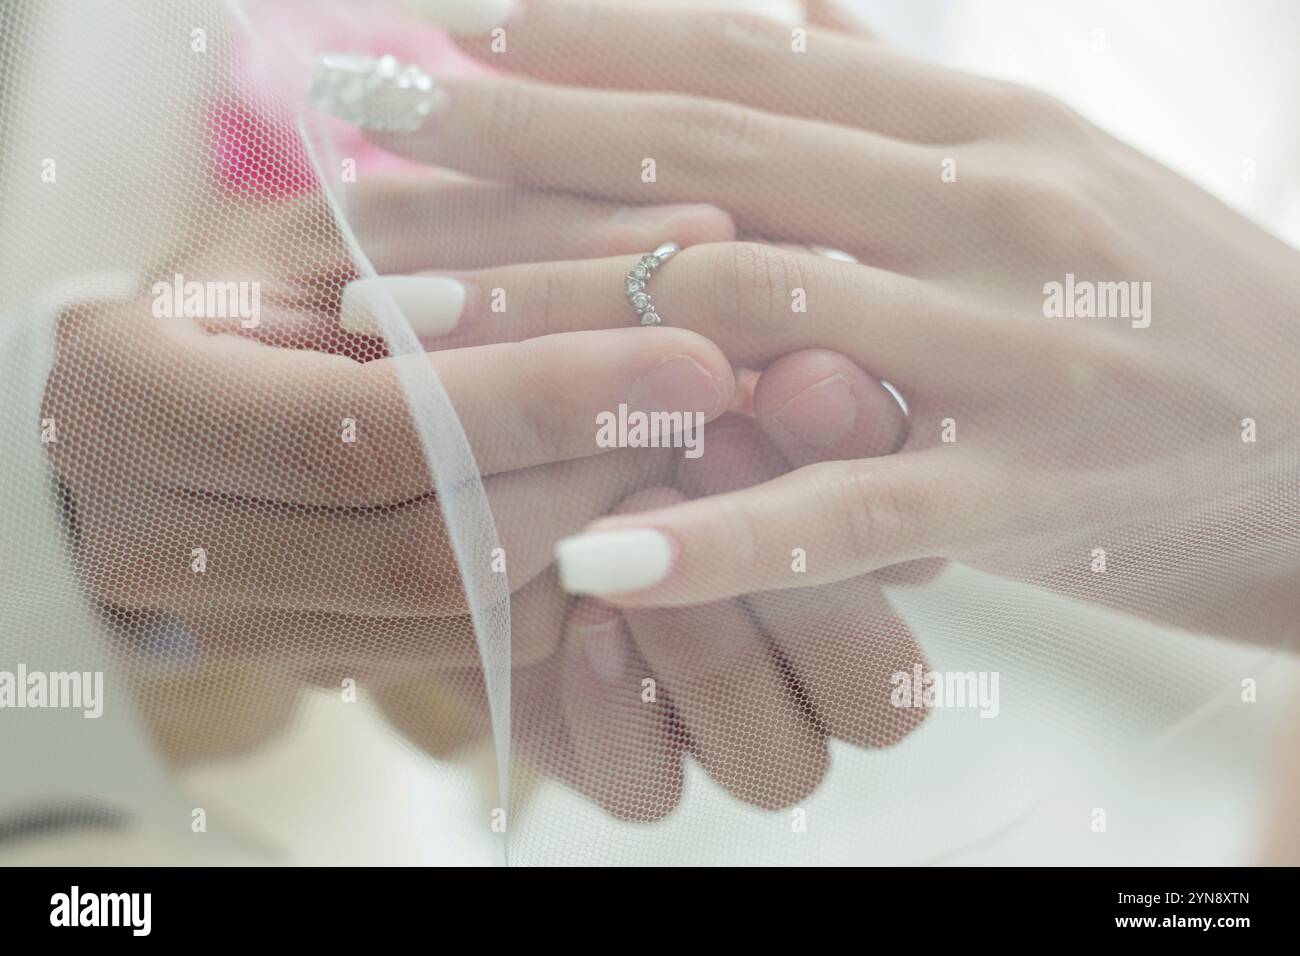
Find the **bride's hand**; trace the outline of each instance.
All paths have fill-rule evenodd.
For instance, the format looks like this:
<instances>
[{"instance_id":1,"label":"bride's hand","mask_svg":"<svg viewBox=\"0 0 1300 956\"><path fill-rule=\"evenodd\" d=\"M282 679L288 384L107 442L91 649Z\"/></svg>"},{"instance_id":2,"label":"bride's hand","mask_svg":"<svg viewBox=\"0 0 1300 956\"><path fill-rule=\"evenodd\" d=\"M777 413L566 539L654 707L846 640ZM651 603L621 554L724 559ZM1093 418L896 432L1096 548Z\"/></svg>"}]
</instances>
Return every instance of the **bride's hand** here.
<instances>
[{"instance_id":1,"label":"bride's hand","mask_svg":"<svg viewBox=\"0 0 1300 956\"><path fill-rule=\"evenodd\" d=\"M698 331L719 344L735 365L758 367L803 346L833 349L900 389L912 408L907 441L899 454L873 460L821 462L754 488L598 522L582 547L607 548L611 529L640 528L662 535L671 549L671 565L630 593L609 594L597 574L571 584L628 606L691 604L748 592L840 580L913 558L942 556L1195 628L1272 640L1296 626L1297 540L1278 501L1293 494L1300 402L1291 383L1300 346L1300 256L1179 177L1114 140L1044 94L921 64L862 39L810 29L802 52L792 49L790 28L755 18L681 12L651 16L615 6L539 1L507 26L507 51L493 54L487 41L465 43L494 64L563 86L509 78L447 81L430 116L414 131L369 134L387 149L437 165L625 202L710 202L729 210L743 233L848 250L861 264L841 263L765 244L718 244L685 249L655 276L652 293L666 324ZM457 345L628 323L622 284L633 258L509 268L464 277L471 284L548 293L523 314L473 323ZM791 574L791 549L808 551L807 575ZM632 547L607 559L639 567L645 553Z\"/></svg>"}]
</instances>

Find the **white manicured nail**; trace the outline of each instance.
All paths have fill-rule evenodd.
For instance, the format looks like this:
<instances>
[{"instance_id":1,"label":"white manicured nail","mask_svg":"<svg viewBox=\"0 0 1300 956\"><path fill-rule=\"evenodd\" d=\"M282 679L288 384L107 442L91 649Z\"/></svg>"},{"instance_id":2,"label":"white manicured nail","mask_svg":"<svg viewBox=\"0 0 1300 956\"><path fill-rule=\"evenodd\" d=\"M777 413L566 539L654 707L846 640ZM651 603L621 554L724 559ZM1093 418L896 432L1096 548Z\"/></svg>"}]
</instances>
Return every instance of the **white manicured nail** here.
<instances>
[{"instance_id":1,"label":"white manicured nail","mask_svg":"<svg viewBox=\"0 0 1300 956\"><path fill-rule=\"evenodd\" d=\"M368 130L399 132L411 132L420 128L429 117L446 107L447 94L436 86L431 75L416 66L403 64L391 55L377 57L355 54L326 53L317 60L308 92L310 104L320 111Z\"/></svg>"},{"instance_id":2,"label":"white manicured nail","mask_svg":"<svg viewBox=\"0 0 1300 956\"><path fill-rule=\"evenodd\" d=\"M358 334L376 334L378 330L374 318L386 299L390 296L407 320L417 337L430 338L450 334L459 324L466 302L466 287L455 279L439 276L382 276L353 281L344 289L340 311L340 322L345 330Z\"/></svg>"},{"instance_id":3,"label":"white manicured nail","mask_svg":"<svg viewBox=\"0 0 1300 956\"><path fill-rule=\"evenodd\" d=\"M658 531L647 529L613 529L569 537L557 542L556 553L562 587L570 593L599 595L635 591L653 586L665 578L672 564L673 548L667 536Z\"/></svg>"},{"instance_id":4,"label":"white manicured nail","mask_svg":"<svg viewBox=\"0 0 1300 956\"><path fill-rule=\"evenodd\" d=\"M488 34L493 29L501 26L518 13L521 5L517 0L402 0L402 6L413 15L429 21L453 34L463 36L475 36Z\"/></svg>"}]
</instances>

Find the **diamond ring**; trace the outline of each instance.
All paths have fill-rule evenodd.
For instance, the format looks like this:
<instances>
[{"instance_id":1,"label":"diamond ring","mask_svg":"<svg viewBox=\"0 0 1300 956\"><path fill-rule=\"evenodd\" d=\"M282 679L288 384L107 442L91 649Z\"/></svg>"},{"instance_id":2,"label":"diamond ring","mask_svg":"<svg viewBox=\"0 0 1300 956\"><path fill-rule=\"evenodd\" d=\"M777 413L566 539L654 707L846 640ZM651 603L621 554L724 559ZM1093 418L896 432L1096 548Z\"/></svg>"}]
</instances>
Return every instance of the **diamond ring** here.
<instances>
[{"instance_id":1,"label":"diamond ring","mask_svg":"<svg viewBox=\"0 0 1300 956\"><path fill-rule=\"evenodd\" d=\"M651 326L660 325L662 321L646 288L650 278L657 269L681 249L677 244L669 242L660 246L652 252L643 256L625 279L625 293L631 305L638 315L641 326Z\"/></svg>"}]
</instances>

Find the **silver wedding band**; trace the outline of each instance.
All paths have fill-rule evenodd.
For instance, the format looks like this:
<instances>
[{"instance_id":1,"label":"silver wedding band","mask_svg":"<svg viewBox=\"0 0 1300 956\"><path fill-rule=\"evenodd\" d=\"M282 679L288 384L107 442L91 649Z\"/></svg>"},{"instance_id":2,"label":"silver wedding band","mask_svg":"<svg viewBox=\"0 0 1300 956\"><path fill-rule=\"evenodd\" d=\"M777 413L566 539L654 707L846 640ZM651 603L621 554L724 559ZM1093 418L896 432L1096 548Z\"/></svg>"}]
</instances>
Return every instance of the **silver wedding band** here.
<instances>
[{"instance_id":1,"label":"silver wedding band","mask_svg":"<svg viewBox=\"0 0 1300 956\"><path fill-rule=\"evenodd\" d=\"M646 291L649 280L656 270L681 249L677 244L669 242L658 247L651 253L644 255L625 278L625 293L642 326L654 326L662 324L662 320L655 307L650 294Z\"/></svg>"}]
</instances>

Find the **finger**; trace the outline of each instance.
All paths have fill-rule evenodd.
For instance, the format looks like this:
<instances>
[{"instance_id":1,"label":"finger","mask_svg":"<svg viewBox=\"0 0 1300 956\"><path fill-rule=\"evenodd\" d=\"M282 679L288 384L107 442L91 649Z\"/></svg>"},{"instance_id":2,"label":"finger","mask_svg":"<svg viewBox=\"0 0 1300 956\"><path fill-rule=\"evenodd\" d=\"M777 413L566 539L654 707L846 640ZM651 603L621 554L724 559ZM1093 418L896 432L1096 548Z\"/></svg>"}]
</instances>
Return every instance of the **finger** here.
<instances>
[{"instance_id":1,"label":"finger","mask_svg":"<svg viewBox=\"0 0 1300 956\"><path fill-rule=\"evenodd\" d=\"M894 745L921 722L926 712L922 709L894 707L891 698L891 678L898 673L911 674L916 663L928 666L907 625L895 612L871 574L827 585L750 594L745 600L799 681L821 727L832 736L866 748Z\"/></svg>"},{"instance_id":2,"label":"finger","mask_svg":"<svg viewBox=\"0 0 1300 956\"><path fill-rule=\"evenodd\" d=\"M901 269L943 254L950 246L926 227L925 210L962 197L934 187L942 157L939 150L821 121L784 116L697 96L590 90L498 78L447 78L436 91L413 94L378 74L386 68L375 60L330 54L322 58L313 79L312 102L320 110L361 125L372 142L400 156L488 179L503 180L628 203L709 203L730 211L740 231L798 242L832 244L875 264ZM593 127L602 130L601 149L575 149ZM365 91L357 102L343 94L356 83Z\"/></svg>"},{"instance_id":3,"label":"finger","mask_svg":"<svg viewBox=\"0 0 1300 956\"><path fill-rule=\"evenodd\" d=\"M371 689L372 697L389 723L405 738L433 756L445 759L485 739L490 732L487 708L464 700L463 684L468 680L469 672L451 671L447 672L433 671L387 682Z\"/></svg>"},{"instance_id":4,"label":"finger","mask_svg":"<svg viewBox=\"0 0 1300 956\"><path fill-rule=\"evenodd\" d=\"M834 584L751 594L743 599L795 678L819 725L831 736L862 746L884 746L896 742L922 719L925 711L893 708L890 693L892 676L899 672L911 673L913 664L924 659L908 627L894 612L874 576L867 575ZM753 422L729 415L712 427L721 433L707 438L709 454L679 464L679 485L699 496L723 494L775 478L787 467ZM784 373L792 379L799 373L799 362L792 363ZM809 364L807 379L817 379L816 363Z\"/></svg>"},{"instance_id":5,"label":"finger","mask_svg":"<svg viewBox=\"0 0 1300 956\"><path fill-rule=\"evenodd\" d=\"M395 650L429 643L427 617L468 613L459 568L441 504L431 496L387 508L338 510L288 507L275 503L119 484L115 488L78 488L77 503L82 542L79 563L101 598L125 606L219 613L232 606L295 614L307 623L289 633L302 634L310 655L313 628L347 627L357 617L412 618L414 623L386 631ZM518 592L552 563L555 541L610 511L622 497L665 477L667 460L657 449L635 449L493 477L484 486L502 548L508 587ZM126 526L150 529L146 536L125 533ZM287 638L281 649L291 656L297 646ZM124 507L134 514L131 523L120 520ZM247 633L256 646L258 628L249 627ZM239 634L224 646L239 650ZM324 615L347 615L337 621Z\"/></svg>"},{"instance_id":6,"label":"finger","mask_svg":"<svg viewBox=\"0 0 1300 956\"><path fill-rule=\"evenodd\" d=\"M979 137L1006 116L1007 86L928 64L864 39L841 11L832 12L826 2L813 5L821 23L811 21L813 29L795 28L767 17L733 11L692 11L690 15L647 15L638 7L580 2L552 2L530 5L526 14L506 23L504 48L496 37L462 38L460 47L495 68L523 74L552 83L605 89L654 90L728 101L776 113L803 116L877 132L890 137L929 143L958 143ZM821 29L828 17L835 26L832 30Z\"/></svg>"},{"instance_id":7,"label":"finger","mask_svg":"<svg viewBox=\"0 0 1300 956\"><path fill-rule=\"evenodd\" d=\"M928 558L903 563L880 569L874 574L881 586L894 587L915 587L927 584L935 578L945 567L947 563L944 559Z\"/></svg>"},{"instance_id":8,"label":"finger","mask_svg":"<svg viewBox=\"0 0 1300 956\"><path fill-rule=\"evenodd\" d=\"M555 542L563 535L613 511L619 502L640 489L665 482L671 473L672 459L678 452L671 448L655 449L615 449L598 457L554 464L492 476L485 484L489 504L507 563L507 576L512 590L522 586L553 563Z\"/></svg>"},{"instance_id":9,"label":"finger","mask_svg":"<svg viewBox=\"0 0 1300 956\"><path fill-rule=\"evenodd\" d=\"M811 25L857 37L866 40L874 41L878 38L855 12L847 8L838 0L804 0L803 5L807 22Z\"/></svg>"},{"instance_id":10,"label":"finger","mask_svg":"<svg viewBox=\"0 0 1300 956\"><path fill-rule=\"evenodd\" d=\"M376 685L406 679L414 671L482 667L473 623L468 616L416 617L377 617L354 613L330 613L208 601L179 615L194 637L205 664L232 663L274 667L326 687L336 687L346 677ZM520 587L512 598L512 665L529 666L552 655L558 644L567 601L553 570Z\"/></svg>"},{"instance_id":11,"label":"finger","mask_svg":"<svg viewBox=\"0 0 1300 956\"><path fill-rule=\"evenodd\" d=\"M511 737L512 753L521 761L512 767L512 790L516 798L530 789L539 773L559 780L621 819L647 823L667 815L680 799L683 779L681 758L685 745L684 733L657 723L672 719L667 705L641 701L639 681L633 698L638 709L634 711L610 681L608 647L601 647L601 677L594 673L583 642L588 638L603 642L603 636L583 633L590 622L578 619L560 652L541 661L513 668L511 683L512 724ZM489 730L488 707L481 670L436 672L418 681L416 694L395 701L385 692L380 699L396 727L434 754L447 751L457 725L468 723L477 740ZM628 671L648 671L635 648L627 647ZM437 725L434 719L449 708L458 716L450 729ZM418 709L421 701L437 693L437 709L432 713ZM558 634L564 621L549 618L542 624ZM535 619L516 606L511 616ZM630 643L625 627L621 638Z\"/></svg>"},{"instance_id":12,"label":"finger","mask_svg":"<svg viewBox=\"0 0 1300 956\"><path fill-rule=\"evenodd\" d=\"M479 658L472 625L467 617L381 617L244 605L234 609L209 602L179 613L192 632L205 662L272 667L324 687L339 688L341 680L350 679L373 683L385 683L428 668L462 668L478 666Z\"/></svg>"},{"instance_id":13,"label":"finger","mask_svg":"<svg viewBox=\"0 0 1300 956\"><path fill-rule=\"evenodd\" d=\"M349 199L349 223L376 271L382 274L480 268L511 263L642 253L670 240L682 244L733 239L735 228L726 212L704 204L627 206L561 193L539 191L512 185L471 182L430 182L423 178L388 176L358 183Z\"/></svg>"},{"instance_id":14,"label":"finger","mask_svg":"<svg viewBox=\"0 0 1300 956\"><path fill-rule=\"evenodd\" d=\"M62 471L83 482L104 483L120 477L87 470L86 463L127 456L150 463L149 482L211 493L320 506L376 506L414 500L432 492L432 480L407 398L408 385L448 392L483 475L596 454L596 414L620 407L720 414L731 401L735 382L729 365L714 345L684 330L640 329L547 338L486 348L400 356L366 363L300 349L279 349L233 336L208 335L186 320L154 320L142 301L125 316L112 309L78 325L61 346L78 359L55 364L46 403L60 421L61 441L50 451ZM87 374L115 397L113 415L76 399ZM141 347L157 353L143 360Z\"/></svg>"},{"instance_id":15,"label":"finger","mask_svg":"<svg viewBox=\"0 0 1300 956\"><path fill-rule=\"evenodd\" d=\"M754 391L754 417L767 437L796 468L816 461L873 457L897 451L906 436L906 417L895 398L876 380L843 355L828 350L810 349L782 356L764 370Z\"/></svg>"},{"instance_id":16,"label":"finger","mask_svg":"<svg viewBox=\"0 0 1300 956\"><path fill-rule=\"evenodd\" d=\"M707 203L730 211L739 231L807 243L826 243L847 249L864 261L900 270L933 258L934 237L917 210L934 209L937 200L958 198L935 190L941 158L933 149L806 118L779 115L717 100L674 94L591 90L503 78L447 79L448 107L414 132L366 132L369 141L400 156L486 178L566 191L622 203ZM590 128L602 129L601 150L574 150L574 145ZM863 231L862 221L872 222L874 229Z\"/></svg>"},{"instance_id":17,"label":"finger","mask_svg":"<svg viewBox=\"0 0 1300 956\"><path fill-rule=\"evenodd\" d=\"M886 379L906 392L936 401L970 387L970 382L952 377L934 377L934 341L965 357L973 369L998 367L1018 344L1044 334L1028 320L981 321L973 314L975 307L913 278L821 256L754 243L714 243L683 249L657 269L642 289L665 326L692 329L718 345L736 367L760 368L788 353L807 348L835 350L878 379ZM446 338L445 348L521 339L584 328L623 328L638 322L625 286L638 259L618 257L598 260L509 266L456 276L469 290L465 316ZM496 290L506 303L505 311L494 313L486 305ZM980 388L987 388L988 377L980 375Z\"/></svg>"},{"instance_id":18,"label":"finger","mask_svg":"<svg viewBox=\"0 0 1300 956\"><path fill-rule=\"evenodd\" d=\"M695 498L725 493L768 481L790 470L780 453L762 433L751 417L738 414L728 414L705 427L702 443L705 452L696 458L683 457L675 463L676 477L674 485L689 497Z\"/></svg>"},{"instance_id":19,"label":"finger","mask_svg":"<svg viewBox=\"0 0 1300 956\"><path fill-rule=\"evenodd\" d=\"M865 458L896 452L906 434L906 416L891 393L842 355L824 350L803 350L779 358L758 375L750 408L743 414L726 414L705 428L703 443L709 453L678 461L676 486L692 497L718 494L758 484L796 467L822 460Z\"/></svg>"},{"instance_id":20,"label":"finger","mask_svg":"<svg viewBox=\"0 0 1300 956\"><path fill-rule=\"evenodd\" d=\"M408 738L433 755L448 755L466 745L483 740L492 730L482 679L482 661L475 655L456 668L450 658L425 658L424 667L412 677L413 667L408 666L404 676L371 687L375 699L391 723ZM553 661L569 601L559 590L553 575L540 577L511 598L512 638L512 666L518 674L527 675ZM459 643L473 648L473 623L466 617L438 623L464 631L467 638ZM514 683L513 696L525 696L529 681L526 677ZM557 696L552 692L544 696L552 700Z\"/></svg>"},{"instance_id":21,"label":"finger","mask_svg":"<svg viewBox=\"0 0 1300 956\"><path fill-rule=\"evenodd\" d=\"M565 627L562 655L563 664L562 703L575 765L570 776L584 792L617 818L641 821L660 819L673 809L680 797L683 781L682 755L685 747L684 735L677 731L669 708L661 701L646 698L643 682L653 673L636 648L622 611L582 598L571 609Z\"/></svg>"},{"instance_id":22,"label":"finger","mask_svg":"<svg viewBox=\"0 0 1300 956\"><path fill-rule=\"evenodd\" d=\"M673 239L681 245L734 239L734 224L725 212L706 205L625 206L516 186L386 174L360 180L345 197L350 230L377 273L395 274L434 269L471 269L511 263L641 253ZM338 324L340 304L349 298L343 282L374 283L358 275L348 244L335 229L318 197L287 202L278 229L267 230L264 209L240 211L240 223L231 230L240 236L243 261L259 264L244 280L257 283L265 321L248 330L240 317L213 317L200 320L208 330L243 335L277 347L306 348L367 361L384 356L383 344L372 339L377 330L368 324L352 331ZM218 244L186 268L190 274L225 275L233 271L231 247ZM287 255L281 236L296 231L319 238L295 245Z\"/></svg>"},{"instance_id":23,"label":"finger","mask_svg":"<svg viewBox=\"0 0 1300 956\"><path fill-rule=\"evenodd\" d=\"M752 369L738 367L735 371L736 377L736 391L728 411L752 417L753 413L753 395L760 373Z\"/></svg>"},{"instance_id":24,"label":"finger","mask_svg":"<svg viewBox=\"0 0 1300 956\"><path fill-rule=\"evenodd\" d=\"M411 14L423 18L456 35L474 35L487 34L492 30L510 22L513 15L521 11L524 0L402 0L402 7Z\"/></svg>"},{"instance_id":25,"label":"finger","mask_svg":"<svg viewBox=\"0 0 1300 956\"><path fill-rule=\"evenodd\" d=\"M979 473L944 447L862 461L816 463L755 487L643 513L606 518L556 546L562 582L571 593L594 594L625 607L684 605L747 593L834 582L921 557L947 557L978 538L990 520L995 489L986 485Z\"/></svg>"},{"instance_id":26,"label":"finger","mask_svg":"<svg viewBox=\"0 0 1300 956\"><path fill-rule=\"evenodd\" d=\"M771 443L773 456L779 447L784 460L798 467L819 460L840 460L875 457L896 452L907 435L907 416L895 394L838 353L810 350L779 358L764 371L758 382L763 386L763 398L755 400L755 423ZM930 582L944 567L943 559L921 559L881 569L873 574L880 585L917 586ZM780 468L758 476L742 485L720 482L706 472L706 480L693 486L695 496L727 492L773 478L786 469ZM718 441L711 441L708 462L703 458L683 462L678 471L680 487L684 468L702 463L706 469L719 463ZM834 379L841 376L847 382L855 403L851 411L846 403L835 401L841 389ZM832 420L838 413L847 424L842 439L824 443L829 428L832 437L837 429ZM712 427L724 426L731 416L725 416Z\"/></svg>"},{"instance_id":27,"label":"finger","mask_svg":"<svg viewBox=\"0 0 1300 956\"><path fill-rule=\"evenodd\" d=\"M480 706L481 681L467 681L469 673L481 674L482 664L475 647L473 624L468 617L437 621L438 630L455 634L456 656L426 654L420 669L408 663L403 674L387 679L370 689L388 719L409 738L432 754L448 754L459 746L482 737L490 730L486 706ZM524 668L548 659L557 646L568 600L559 590L553 577L538 579L512 597L512 666ZM532 649L520 655L521 646Z\"/></svg>"},{"instance_id":28,"label":"finger","mask_svg":"<svg viewBox=\"0 0 1300 956\"><path fill-rule=\"evenodd\" d=\"M292 728L303 688L297 681L265 668L215 665L198 667L132 667L125 674L130 683L140 725L167 760L184 763L230 757L248 753Z\"/></svg>"},{"instance_id":29,"label":"finger","mask_svg":"<svg viewBox=\"0 0 1300 956\"><path fill-rule=\"evenodd\" d=\"M629 411L703 414L705 422L719 416L732 402L736 382L729 363L715 345L685 329L661 342L650 340L657 329L625 329L546 337L474 350L431 353L428 357L453 402L482 474L486 475L601 453L595 430L599 415L626 405Z\"/></svg>"},{"instance_id":30,"label":"finger","mask_svg":"<svg viewBox=\"0 0 1300 956\"><path fill-rule=\"evenodd\" d=\"M814 791L829 768L829 754L825 739L800 708L797 684L780 666L752 620L738 602L727 601L707 606L627 611L627 622L641 652L690 736L692 753L719 784L741 800L769 810L788 806ZM643 493L626 504L632 508L661 505L681 497L666 489Z\"/></svg>"}]
</instances>

